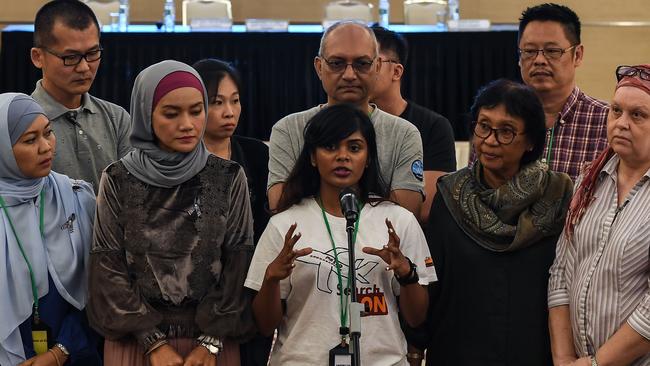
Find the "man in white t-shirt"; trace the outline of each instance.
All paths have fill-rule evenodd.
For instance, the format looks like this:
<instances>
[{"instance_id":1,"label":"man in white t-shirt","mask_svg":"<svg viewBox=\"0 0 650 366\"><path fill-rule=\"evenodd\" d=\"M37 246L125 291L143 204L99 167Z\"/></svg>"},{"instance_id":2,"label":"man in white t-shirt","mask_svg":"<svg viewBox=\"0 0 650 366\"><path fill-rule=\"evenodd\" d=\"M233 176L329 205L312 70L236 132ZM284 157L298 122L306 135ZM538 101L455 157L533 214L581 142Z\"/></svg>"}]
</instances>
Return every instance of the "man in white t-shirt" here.
<instances>
[{"instance_id":1,"label":"man in white t-shirt","mask_svg":"<svg viewBox=\"0 0 650 366\"><path fill-rule=\"evenodd\" d=\"M421 206L424 196L422 141L418 129L407 121L382 111L369 103L369 94L376 80L381 66L376 39L371 29L364 25L352 22L340 22L327 29L322 37L319 52L314 61L316 71L328 96L327 105L316 107L284 117L274 125L270 138L268 193L269 205L271 209L275 208L281 195L284 184L295 164L304 143L303 136L304 127L320 108L335 104L344 103L351 104L368 113L376 132L380 168L382 178L391 191L391 198L410 211L419 219Z\"/></svg>"}]
</instances>

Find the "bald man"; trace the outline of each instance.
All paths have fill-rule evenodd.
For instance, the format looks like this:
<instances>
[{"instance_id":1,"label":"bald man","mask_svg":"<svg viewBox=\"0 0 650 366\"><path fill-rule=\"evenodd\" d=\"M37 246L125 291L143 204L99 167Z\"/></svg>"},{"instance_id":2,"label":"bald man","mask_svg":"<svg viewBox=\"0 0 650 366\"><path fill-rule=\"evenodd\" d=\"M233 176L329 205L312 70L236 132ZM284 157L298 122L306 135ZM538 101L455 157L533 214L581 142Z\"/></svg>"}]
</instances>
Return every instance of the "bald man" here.
<instances>
[{"instance_id":1,"label":"bald man","mask_svg":"<svg viewBox=\"0 0 650 366\"><path fill-rule=\"evenodd\" d=\"M420 133L416 127L404 119L388 114L369 102L369 95L376 82L381 66L377 41L371 29L362 24L351 22L339 22L327 29L322 36L318 54L314 60L314 66L317 74L327 95L327 104L316 106L307 110L286 116L274 125L270 139L270 148L268 194L270 208L274 209L279 202L284 184L300 154L304 142L303 131L308 121L321 109L334 104L345 103L353 105L368 114L375 128L381 174L391 193L391 198L412 212L420 220L420 210L424 196L423 167L422 159L423 155Z\"/></svg>"}]
</instances>

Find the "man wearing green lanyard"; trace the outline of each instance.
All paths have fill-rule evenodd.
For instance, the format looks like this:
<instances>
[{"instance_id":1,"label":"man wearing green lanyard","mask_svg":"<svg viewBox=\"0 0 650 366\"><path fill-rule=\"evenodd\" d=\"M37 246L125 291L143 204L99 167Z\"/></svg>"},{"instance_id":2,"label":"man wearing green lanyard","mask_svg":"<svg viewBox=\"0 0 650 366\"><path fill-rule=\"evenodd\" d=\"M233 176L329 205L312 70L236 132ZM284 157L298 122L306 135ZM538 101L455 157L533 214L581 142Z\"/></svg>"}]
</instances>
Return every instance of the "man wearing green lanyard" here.
<instances>
[{"instance_id":1,"label":"man wearing green lanyard","mask_svg":"<svg viewBox=\"0 0 650 366\"><path fill-rule=\"evenodd\" d=\"M581 43L580 36L581 25L578 16L568 7L555 4L543 4L528 8L522 14L519 25L519 62L522 79L525 84L533 88L542 102L546 116L547 138L543 159L552 170L567 173L574 181L584 164L593 160L607 146L606 133L606 119L609 110L607 104L586 95L576 86L575 75L576 69L583 61L584 47Z\"/></svg>"}]
</instances>

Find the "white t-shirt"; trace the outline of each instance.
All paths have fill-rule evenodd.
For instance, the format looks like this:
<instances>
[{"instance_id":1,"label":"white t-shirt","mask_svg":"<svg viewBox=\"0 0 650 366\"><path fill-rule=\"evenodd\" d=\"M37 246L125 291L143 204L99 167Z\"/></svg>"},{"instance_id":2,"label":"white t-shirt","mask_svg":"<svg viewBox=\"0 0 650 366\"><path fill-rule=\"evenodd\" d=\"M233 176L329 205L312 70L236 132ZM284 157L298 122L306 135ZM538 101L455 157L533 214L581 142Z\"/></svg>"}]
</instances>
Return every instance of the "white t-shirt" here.
<instances>
[{"instance_id":1,"label":"white t-shirt","mask_svg":"<svg viewBox=\"0 0 650 366\"><path fill-rule=\"evenodd\" d=\"M313 253L295 260L296 265L291 275L280 283L281 298L286 300L287 308L279 327L279 333L271 358L271 365L328 365L329 351L339 343L340 309L339 285L333 248L322 215L321 209L313 198L309 198L283 212L272 217L259 241L244 286L257 291L261 288L266 268L277 256L284 244L284 236L293 222L297 223L296 231L303 234L294 249L312 247ZM357 277L358 302L370 304L370 315L361 318L361 360L363 365L406 365L406 342L399 325L397 297L400 287L392 272L385 270L387 264L379 257L362 253L363 246L380 248L388 243L388 234L385 219L390 219L400 239L402 252L416 264L420 284L426 285L437 280L430 253L420 226L411 212L391 202L383 202L374 207L366 203L361 212L355 249ZM331 228L339 259L342 266L343 286L347 286L348 251L345 219L326 214Z\"/></svg>"}]
</instances>

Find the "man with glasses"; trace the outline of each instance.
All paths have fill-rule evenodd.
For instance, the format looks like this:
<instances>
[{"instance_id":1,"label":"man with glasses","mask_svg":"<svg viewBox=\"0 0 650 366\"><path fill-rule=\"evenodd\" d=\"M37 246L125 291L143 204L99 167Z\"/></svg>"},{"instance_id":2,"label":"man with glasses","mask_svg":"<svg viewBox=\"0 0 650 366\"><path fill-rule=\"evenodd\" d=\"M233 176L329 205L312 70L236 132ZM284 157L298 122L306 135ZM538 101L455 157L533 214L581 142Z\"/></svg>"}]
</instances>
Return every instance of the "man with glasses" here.
<instances>
[{"instance_id":1,"label":"man with glasses","mask_svg":"<svg viewBox=\"0 0 650 366\"><path fill-rule=\"evenodd\" d=\"M57 137L57 149L52 169L76 179L81 179L92 183L97 193L101 172L106 166L124 156L130 149L128 140L130 128L130 117L124 109L116 105L92 96L88 93L96 74L103 51L99 41L99 27L96 17L90 8L82 2L75 0L55 0L46 4L37 12L35 20L34 46L31 50L31 60L36 67L42 70L43 78L38 81L32 96L43 108L52 123L52 127Z\"/></svg>"},{"instance_id":2,"label":"man with glasses","mask_svg":"<svg viewBox=\"0 0 650 366\"><path fill-rule=\"evenodd\" d=\"M314 60L314 65L328 98L326 104L286 116L275 124L270 137L268 195L270 208L275 209L282 193L283 184L291 171L301 151L304 142L303 131L306 124L320 109L335 104L343 103L352 104L367 113L372 121L376 133L379 161L382 177L390 189L392 198L419 217L424 194L422 151L422 142L417 128L407 121L382 111L377 106L369 104L369 94L374 86L381 66L376 39L371 29L364 25L352 22L339 22L327 29L322 36L318 55Z\"/></svg>"},{"instance_id":3,"label":"man with glasses","mask_svg":"<svg viewBox=\"0 0 650 366\"><path fill-rule=\"evenodd\" d=\"M607 146L606 133L607 104L585 94L576 86L575 77L576 68L582 63L584 49L580 39L581 24L579 18L572 10L565 6L549 3L527 8L522 14L519 25L519 63L523 81L534 89L542 102L546 116L547 138L543 159L552 170L567 173L575 180L584 164L593 160Z\"/></svg>"},{"instance_id":4,"label":"man with glasses","mask_svg":"<svg viewBox=\"0 0 650 366\"><path fill-rule=\"evenodd\" d=\"M400 117L410 122L417 127L421 135L423 146L423 155L425 186L426 197L421 209L420 215L423 222L427 222L432 201L436 191L436 184L439 177L445 174L456 170L454 135L450 122L444 116L404 98L401 93L401 82L408 56L408 45L405 39L397 33L379 26L374 26L372 29L377 39L379 46L379 54L382 63L376 83L371 94L371 102L375 103L381 110Z\"/></svg>"}]
</instances>

